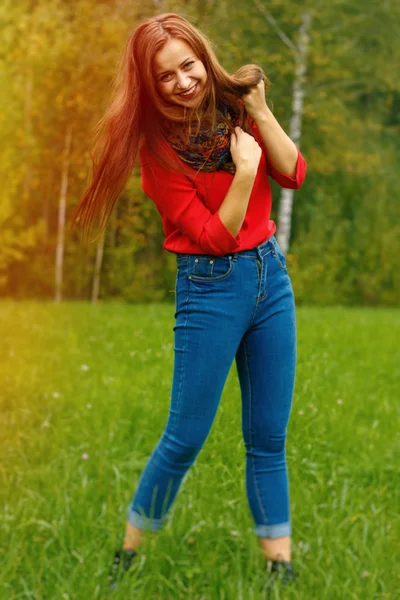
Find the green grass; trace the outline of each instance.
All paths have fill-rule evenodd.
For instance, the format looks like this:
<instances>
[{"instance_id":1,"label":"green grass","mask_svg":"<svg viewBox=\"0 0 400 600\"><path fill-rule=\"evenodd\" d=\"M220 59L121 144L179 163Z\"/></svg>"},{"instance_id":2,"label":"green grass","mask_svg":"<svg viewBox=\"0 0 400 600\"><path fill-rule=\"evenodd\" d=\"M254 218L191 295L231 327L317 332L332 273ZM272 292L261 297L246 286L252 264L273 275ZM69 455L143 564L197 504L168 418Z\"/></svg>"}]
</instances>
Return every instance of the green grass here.
<instances>
[{"instance_id":1,"label":"green grass","mask_svg":"<svg viewBox=\"0 0 400 600\"><path fill-rule=\"evenodd\" d=\"M174 305L145 305L64 303L0 302L1 369L1 432L0 491L3 507L0 526L0 599L88 599L107 598L218 600L259 600L265 565L253 528L245 492L245 452L241 435L240 392L234 363L227 380L217 417L208 439L180 491L164 528L157 534L146 534L134 571L123 579L118 590L110 593L105 582L114 549L122 542L126 510L141 472L164 427L168 413L173 363ZM293 528L293 561L300 577L296 588L281 595L283 599L400 599L399 562L399 466L398 439L399 419L400 311L379 309L297 308L298 358L295 393L287 444Z\"/></svg>"}]
</instances>

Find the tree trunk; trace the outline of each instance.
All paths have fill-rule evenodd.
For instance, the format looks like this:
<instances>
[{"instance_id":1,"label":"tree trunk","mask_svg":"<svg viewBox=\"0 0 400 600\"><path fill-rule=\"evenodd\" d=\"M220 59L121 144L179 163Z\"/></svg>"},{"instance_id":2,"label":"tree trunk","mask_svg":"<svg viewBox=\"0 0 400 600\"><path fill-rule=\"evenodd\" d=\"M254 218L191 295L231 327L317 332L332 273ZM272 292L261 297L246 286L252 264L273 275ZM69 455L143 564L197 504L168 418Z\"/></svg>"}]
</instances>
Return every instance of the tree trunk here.
<instances>
[{"instance_id":1,"label":"tree trunk","mask_svg":"<svg viewBox=\"0 0 400 600\"><path fill-rule=\"evenodd\" d=\"M46 190L43 196L42 209L42 216L44 224L43 242L47 244L50 231L50 216L51 200L53 188L53 175L54 171L51 169L49 169L47 176Z\"/></svg>"},{"instance_id":2,"label":"tree trunk","mask_svg":"<svg viewBox=\"0 0 400 600\"><path fill-rule=\"evenodd\" d=\"M165 12L166 12L163 0L153 0L153 3L157 11L157 14L161 14Z\"/></svg>"},{"instance_id":3,"label":"tree trunk","mask_svg":"<svg viewBox=\"0 0 400 600\"><path fill-rule=\"evenodd\" d=\"M65 139L64 154L63 158L61 184L59 201L58 224L58 230L56 254L55 285L55 302L60 302L62 298L62 283L63 267L64 245L65 216L66 212L66 203L68 184L68 179L70 159L70 154L72 135L72 125L70 124L67 128Z\"/></svg>"},{"instance_id":4,"label":"tree trunk","mask_svg":"<svg viewBox=\"0 0 400 600\"><path fill-rule=\"evenodd\" d=\"M27 75L25 91L25 99L24 116L25 124L24 122L25 130L25 140L23 150L24 175L23 182L22 198L24 203L28 203L28 197L30 192L31 182L31 159L32 137L32 101L33 79L32 69L30 68Z\"/></svg>"},{"instance_id":5,"label":"tree trunk","mask_svg":"<svg viewBox=\"0 0 400 600\"><path fill-rule=\"evenodd\" d=\"M305 12L302 16L302 22L300 28L300 34L298 46L298 52L295 54L296 58L296 65L295 78L293 86L292 113L289 130L289 136L298 147L300 147L301 131L303 108L304 86L304 80L307 68L307 55L309 44L309 34L312 18L310 12ZM282 189L280 197L277 225L276 239L284 255L286 255L289 247L291 228L291 219L293 202L294 190L288 189Z\"/></svg>"},{"instance_id":6,"label":"tree trunk","mask_svg":"<svg viewBox=\"0 0 400 600\"><path fill-rule=\"evenodd\" d=\"M92 291L92 303L97 303L98 301L100 282L100 278L103 256L105 235L103 230L98 242L96 254L94 274L93 280Z\"/></svg>"}]
</instances>

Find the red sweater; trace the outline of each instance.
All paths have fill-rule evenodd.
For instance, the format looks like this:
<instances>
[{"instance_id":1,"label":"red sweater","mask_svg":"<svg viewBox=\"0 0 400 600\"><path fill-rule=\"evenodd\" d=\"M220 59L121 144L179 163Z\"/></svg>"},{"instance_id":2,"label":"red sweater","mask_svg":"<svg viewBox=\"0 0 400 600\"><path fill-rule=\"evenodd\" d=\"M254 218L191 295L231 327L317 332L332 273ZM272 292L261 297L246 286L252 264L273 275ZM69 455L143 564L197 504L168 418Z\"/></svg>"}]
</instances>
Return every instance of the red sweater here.
<instances>
[{"instance_id":1,"label":"red sweater","mask_svg":"<svg viewBox=\"0 0 400 600\"><path fill-rule=\"evenodd\" d=\"M262 155L250 197L244 221L238 235L234 237L222 222L217 212L231 185L234 175L222 169L211 173L200 171L192 183L186 175L168 171L153 158L144 143L139 154L143 192L155 203L162 220L165 237L164 248L168 251L176 253L223 255L252 248L264 242L276 232L276 225L270 218L272 198L268 176L278 182L281 187L292 189L298 189L304 181L306 170L306 163L299 149L295 177L290 177L279 172L269 163L267 153L256 124L254 124L254 133L262 149ZM185 170L194 176L196 171L177 157L174 151L168 146L164 149L171 157L176 159Z\"/></svg>"}]
</instances>

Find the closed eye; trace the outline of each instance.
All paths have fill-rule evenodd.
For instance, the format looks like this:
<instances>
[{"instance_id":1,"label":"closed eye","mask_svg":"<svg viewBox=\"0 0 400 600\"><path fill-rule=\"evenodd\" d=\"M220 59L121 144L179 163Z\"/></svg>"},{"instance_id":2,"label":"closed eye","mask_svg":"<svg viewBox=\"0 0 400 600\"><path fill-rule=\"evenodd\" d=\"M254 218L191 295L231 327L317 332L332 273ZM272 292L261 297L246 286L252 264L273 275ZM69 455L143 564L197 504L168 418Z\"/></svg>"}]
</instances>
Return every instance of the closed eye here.
<instances>
[{"instance_id":1,"label":"closed eye","mask_svg":"<svg viewBox=\"0 0 400 600\"><path fill-rule=\"evenodd\" d=\"M194 64L196 62L194 61L188 61L190 62L185 63L184 68L188 67ZM170 75L171 74L166 74L161 77L161 81L164 81L166 77L169 77Z\"/></svg>"}]
</instances>

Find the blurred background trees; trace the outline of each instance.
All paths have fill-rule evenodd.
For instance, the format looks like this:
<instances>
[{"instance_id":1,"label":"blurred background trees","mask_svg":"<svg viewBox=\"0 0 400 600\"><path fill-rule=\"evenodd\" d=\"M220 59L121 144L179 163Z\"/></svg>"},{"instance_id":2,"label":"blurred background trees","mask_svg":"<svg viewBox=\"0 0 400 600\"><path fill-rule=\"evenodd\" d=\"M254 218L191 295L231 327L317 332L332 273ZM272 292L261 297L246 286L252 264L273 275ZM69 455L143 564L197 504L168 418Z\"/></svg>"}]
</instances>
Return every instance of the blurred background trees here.
<instances>
[{"instance_id":1,"label":"blurred background trees","mask_svg":"<svg viewBox=\"0 0 400 600\"><path fill-rule=\"evenodd\" d=\"M316 1L299 4L291 0L244 0L238 4L226 1L77 0L72 4L59 0L5 0L0 8L3 35L0 41L0 123L2 143L0 157L0 294L7 297L45 299L116 299L131 302L174 301L175 256L163 250L164 237L161 220L153 204L142 192L139 170L135 170L117 204L102 239L85 247L81 243L78 229L68 230L69 220L89 180L90 166L90 137L109 100L116 64L129 36L142 17L168 12L179 12L207 34L224 69L232 73L245 63L259 63L272 81L268 104L287 133L294 113L294 91L300 82L304 100L299 113L302 134L298 142L309 166L304 187L294 193L289 232L287 258L298 304L398 305L400 285L400 229L398 202L400 183L397 176L400 153L400 83L395 70L400 58L400 5L393 1L367 0L358 6L349 0ZM305 14L309 20L307 53L299 76L298 57ZM283 236L285 229L278 218L279 200L284 192L272 181L274 203L272 216Z\"/></svg>"}]
</instances>

